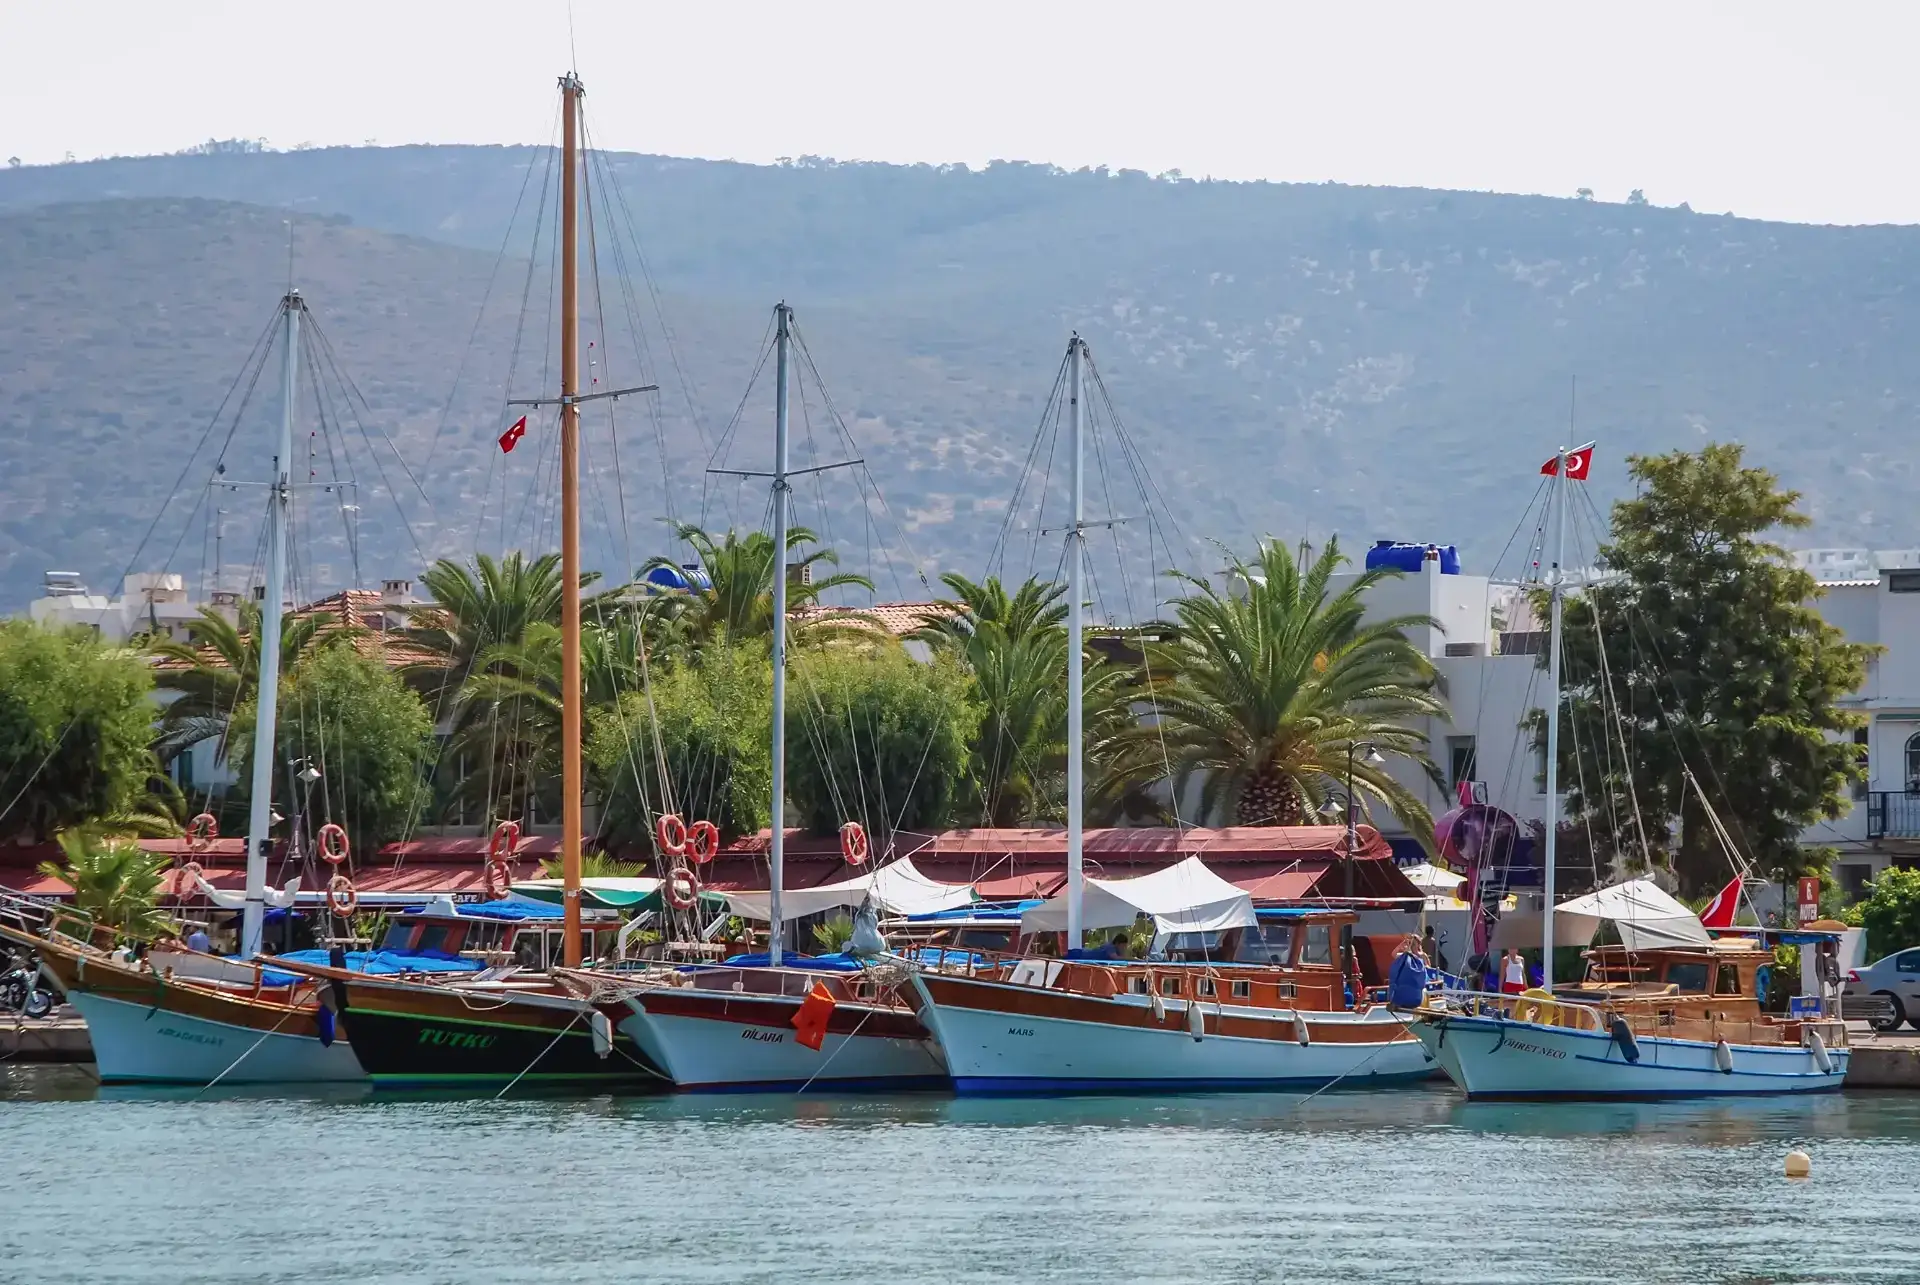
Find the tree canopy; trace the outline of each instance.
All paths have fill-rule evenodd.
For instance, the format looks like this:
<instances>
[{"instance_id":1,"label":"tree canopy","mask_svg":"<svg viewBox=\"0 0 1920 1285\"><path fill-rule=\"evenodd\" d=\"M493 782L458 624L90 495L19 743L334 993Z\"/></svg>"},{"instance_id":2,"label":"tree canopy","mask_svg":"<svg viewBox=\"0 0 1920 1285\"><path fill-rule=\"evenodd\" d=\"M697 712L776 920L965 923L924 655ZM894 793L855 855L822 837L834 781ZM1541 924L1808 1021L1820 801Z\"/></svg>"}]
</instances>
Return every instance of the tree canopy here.
<instances>
[{"instance_id":1,"label":"tree canopy","mask_svg":"<svg viewBox=\"0 0 1920 1285\"><path fill-rule=\"evenodd\" d=\"M1851 784L1865 776L1860 751L1849 735L1862 719L1838 703L1863 682L1871 647L1850 643L1813 608L1819 586L1769 537L1807 525L1796 492L1782 489L1772 472L1746 465L1738 444L1711 444L1700 451L1629 457L1638 494L1613 506L1611 540L1598 550L1608 576L1568 599L1564 609L1561 779L1567 783L1569 820L1593 831L1598 858L1672 867L1687 896L1723 885L1731 866L1688 773L1759 872L1777 880L1795 877L1825 862L1798 842L1803 827L1847 811Z\"/></svg>"},{"instance_id":2,"label":"tree canopy","mask_svg":"<svg viewBox=\"0 0 1920 1285\"><path fill-rule=\"evenodd\" d=\"M42 841L61 830L106 817L134 815L149 810L148 790L157 765L150 747L155 715L150 668L136 651L104 645L90 630L51 630L26 621L0 622L0 810L0 834Z\"/></svg>"}]
</instances>

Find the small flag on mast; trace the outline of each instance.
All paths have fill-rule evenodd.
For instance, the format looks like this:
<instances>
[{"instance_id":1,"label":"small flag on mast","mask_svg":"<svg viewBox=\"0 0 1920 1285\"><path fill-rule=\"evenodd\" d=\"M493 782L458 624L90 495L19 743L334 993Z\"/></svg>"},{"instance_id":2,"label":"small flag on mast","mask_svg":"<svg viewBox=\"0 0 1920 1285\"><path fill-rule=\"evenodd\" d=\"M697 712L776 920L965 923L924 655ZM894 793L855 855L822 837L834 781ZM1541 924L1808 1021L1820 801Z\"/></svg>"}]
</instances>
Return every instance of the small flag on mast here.
<instances>
[{"instance_id":1,"label":"small flag on mast","mask_svg":"<svg viewBox=\"0 0 1920 1285\"><path fill-rule=\"evenodd\" d=\"M1737 874L1713 899L1700 915L1701 924L1708 929L1729 929L1733 927L1742 886L1742 879Z\"/></svg>"},{"instance_id":2,"label":"small flag on mast","mask_svg":"<svg viewBox=\"0 0 1920 1285\"><path fill-rule=\"evenodd\" d=\"M525 434L527 422L527 417L523 415L498 438L500 448L503 453L510 453Z\"/></svg>"},{"instance_id":3,"label":"small flag on mast","mask_svg":"<svg viewBox=\"0 0 1920 1285\"><path fill-rule=\"evenodd\" d=\"M1567 463L1566 478L1570 481L1584 481L1588 476L1596 443L1590 442L1582 446L1564 452ZM1553 476L1558 473L1558 463L1560 456L1552 457L1542 465L1540 471L1542 475Z\"/></svg>"}]
</instances>

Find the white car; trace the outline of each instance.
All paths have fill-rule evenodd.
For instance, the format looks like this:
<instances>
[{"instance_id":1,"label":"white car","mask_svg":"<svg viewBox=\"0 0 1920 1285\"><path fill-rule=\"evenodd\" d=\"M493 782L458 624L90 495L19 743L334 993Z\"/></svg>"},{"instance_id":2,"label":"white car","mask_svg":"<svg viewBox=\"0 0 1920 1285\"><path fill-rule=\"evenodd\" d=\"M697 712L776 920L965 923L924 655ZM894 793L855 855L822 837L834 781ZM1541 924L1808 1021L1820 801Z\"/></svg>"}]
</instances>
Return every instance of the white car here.
<instances>
[{"instance_id":1,"label":"white car","mask_svg":"<svg viewBox=\"0 0 1920 1285\"><path fill-rule=\"evenodd\" d=\"M1911 948L1885 957L1865 968L1849 971L1842 993L1843 1012L1847 1001L1876 997L1888 1006L1890 1012L1877 1015L1870 1020L1874 1029L1884 1031L1896 1030L1903 1021L1920 1031L1920 948Z\"/></svg>"}]
</instances>

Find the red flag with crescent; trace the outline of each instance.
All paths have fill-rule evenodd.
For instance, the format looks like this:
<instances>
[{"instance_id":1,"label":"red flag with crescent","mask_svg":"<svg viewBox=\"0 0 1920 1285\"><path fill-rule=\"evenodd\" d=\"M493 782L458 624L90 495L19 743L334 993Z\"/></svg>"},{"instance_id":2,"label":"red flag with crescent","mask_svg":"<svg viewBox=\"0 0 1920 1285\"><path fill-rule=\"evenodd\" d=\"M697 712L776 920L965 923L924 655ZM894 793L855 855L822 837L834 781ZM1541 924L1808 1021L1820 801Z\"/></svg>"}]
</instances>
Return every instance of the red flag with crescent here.
<instances>
[{"instance_id":1,"label":"red flag with crescent","mask_svg":"<svg viewBox=\"0 0 1920 1285\"><path fill-rule=\"evenodd\" d=\"M1710 929L1729 929L1733 927L1742 885L1741 880L1737 875L1720 891L1700 914L1700 919L1703 926Z\"/></svg>"},{"instance_id":2,"label":"red flag with crescent","mask_svg":"<svg viewBox=\"0 0 1920 1285\"><path fill-rule=\"evenodd\" d=\"M500 449L505 453L510 453L525 434L527 422L527 416L523 415L498 438Z\"/></svg>"},{"instance_id":3,"label":"red flag with crescent","mask_svg":"<svg viewBox=\"0 0 1920 1285\"><path fill-rule=\"evenodd\" d=\"M1592 442L1565 452L1567 465L1566 478L1570 481L1585 481L1589 475L1595 443ZM1541 474L1548 476L1557 475L1560 456L1557 455L1544 463L1540 470Z\"/></svg>"}]
</instances>

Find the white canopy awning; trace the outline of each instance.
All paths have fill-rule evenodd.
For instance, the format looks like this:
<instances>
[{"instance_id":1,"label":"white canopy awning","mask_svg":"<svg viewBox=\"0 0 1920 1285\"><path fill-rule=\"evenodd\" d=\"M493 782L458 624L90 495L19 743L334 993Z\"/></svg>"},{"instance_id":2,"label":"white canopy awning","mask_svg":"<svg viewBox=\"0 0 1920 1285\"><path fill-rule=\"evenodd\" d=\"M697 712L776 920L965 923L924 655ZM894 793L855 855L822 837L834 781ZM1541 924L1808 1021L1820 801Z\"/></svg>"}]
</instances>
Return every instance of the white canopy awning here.
<instances>
[{"instance_id":1,"label":"white canopy awning","mask_svg":"<svg viewBox=\"0 0 1920 1285\"><path fill-rule=\"evenodd\" d=\"M906 916L962 907L976 899L972 886L934 881L917 869L910 858L902 858L887 865L844 881L812 888L782 890L782 919L796 919L842 907L856 907L867 901L870 894L882 915ZM742 917L763 921L770 919L770 891L725 893L731 912Z\"/></svg>"},{"instance_id":2,"label":"white canopy awning","mask_svg":"<svg viewBox=\"0 0 1920 1285\"><path fill-rule=\"evenodd\" d=\"M1126 879L1085 878L1082 924L1087 929L1127 926L1143 913L1153 919L1161 932L1204 932L1251 925L1257 921L1249 894L1215 875L1197 856L1191 856L1173 866L1144 876ZM1067 925L1067 903L1063 893L1022 914L1023 932L1063 930Z\"/></svg>"},{"instance_id":3,"label":"white canopy awning","mask_svg":"<svg viewBox=\"0 0 1920 1285\"><path fill-rule=\"evenodd\" d=\"M1452 897L1463 881L1464 876L1428 863L1421 863L1402 870L1408 879L1428 895L1443 894Z\"/></svg>"},{"instance_id":4,"label":"white canopy awning","mask_svg":"<svg viewBox=\"0 0 1920 1285\"><path fill-rule=\"evenodd\" d=\"M1637 950L1664 946L1707 945L1711 938L1695 914L1648 879L1638 879L1598 889L1590 894L1561 903L1556 909L1556 937L1564 932L1569 941L1589 942L1603 921L1614 922L1626 947Z\"/></svg>"}]
</instances>

